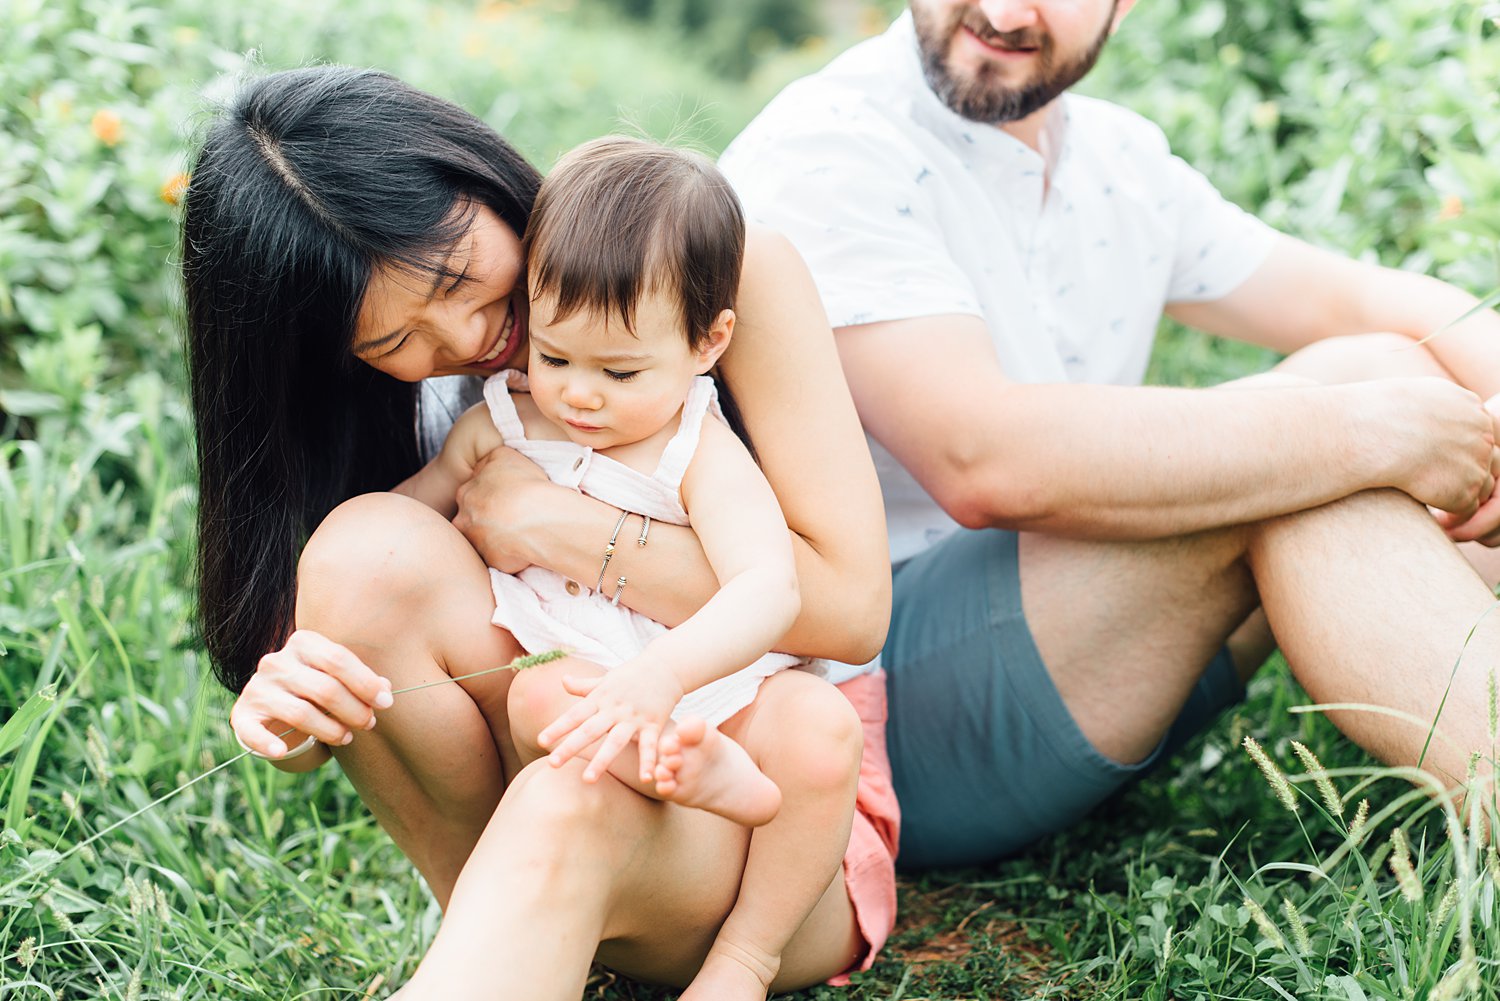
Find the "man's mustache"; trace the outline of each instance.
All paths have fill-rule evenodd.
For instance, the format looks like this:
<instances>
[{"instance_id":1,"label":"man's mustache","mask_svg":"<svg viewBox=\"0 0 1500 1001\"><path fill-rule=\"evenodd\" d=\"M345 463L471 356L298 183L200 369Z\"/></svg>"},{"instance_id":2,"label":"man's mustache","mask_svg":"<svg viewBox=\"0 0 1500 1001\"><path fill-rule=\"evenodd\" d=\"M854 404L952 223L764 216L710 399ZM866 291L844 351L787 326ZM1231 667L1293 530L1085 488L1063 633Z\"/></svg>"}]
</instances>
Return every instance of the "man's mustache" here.
<instances>
[{"instance_id":1,"label":"man's mustache","mask_svg":"<svg viewBox=\"0 0 1500 1001\"><path fill-rule=\"evenodd\" d=\"M1020 29L1008 32L997 32L985 21L981 19L977 23L967 20L961 21L962 25L987 44L1002 48L1017 49L1044 49L1046 42L1045 33L1032 29Z\"/></svg>"}]
</instances>

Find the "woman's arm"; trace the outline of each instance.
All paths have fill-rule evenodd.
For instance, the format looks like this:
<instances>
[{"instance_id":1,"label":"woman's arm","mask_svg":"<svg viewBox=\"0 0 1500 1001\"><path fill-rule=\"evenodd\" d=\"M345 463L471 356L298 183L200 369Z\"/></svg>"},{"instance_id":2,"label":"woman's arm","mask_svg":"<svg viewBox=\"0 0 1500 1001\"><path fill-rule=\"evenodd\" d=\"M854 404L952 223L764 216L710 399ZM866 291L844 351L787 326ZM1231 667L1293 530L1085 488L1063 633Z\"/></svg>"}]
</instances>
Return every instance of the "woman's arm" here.
<instances>
[{"instance_id":1,"label":"woman's arm","mask_svg":"<svg viewBox=\"0 0 1500 1001\"><path fill-rule=\"evenodd\" d=\"M804 264L788 241L767 229L750 229L734 339L719 365L791 530L803 611L777 648L794 654L857 662L869 660L881 647L889 619L890 583L884 520L877 480L817 293ZM620 510L548 482L535 465L509 450L498 449L479 463L475 477L459 491L459 512L454 522L492 567L510 572L535 564L581 581L593 581ZM631 580L623 601L637 611L670 626L678 625L705 604L719 588L714 572L691 528L653 524L648 548L618 547L609 569Z\"/></svg>"}]
</instances>

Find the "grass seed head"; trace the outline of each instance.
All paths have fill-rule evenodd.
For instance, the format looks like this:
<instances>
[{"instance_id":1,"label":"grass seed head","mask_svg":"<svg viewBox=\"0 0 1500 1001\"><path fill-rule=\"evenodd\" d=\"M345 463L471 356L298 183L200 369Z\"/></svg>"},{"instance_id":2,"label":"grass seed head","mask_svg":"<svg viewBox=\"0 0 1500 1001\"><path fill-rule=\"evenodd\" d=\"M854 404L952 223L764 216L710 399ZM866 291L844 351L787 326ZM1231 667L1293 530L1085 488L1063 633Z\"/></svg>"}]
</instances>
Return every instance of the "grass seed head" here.
<instances>
[{"instance_id":1,"label":"grass seed head","mask_svg":"<svg viewBox=\"0 0 1500 1001\"><path fill-rule=\"evenodd\" d=\"M1243 741L1243 746L1262 771L1276 796L1288 811L1297 812L1300 806L1295 793L1285 776L1253 737L1247 735Z\"/></svg>"},{"instance_id":2,"label":"grass seed head","mask_svg":"<svg viewBox=\"0 0 1500 1001\"><path fill-rule=\"evenodd\" d=\"M1492 745L1496 742L1497 736L1500 732L1500 697L1497 697L1497 681L1495 672L1491 669L1487 681L1487 706L1488 732Z\"/></svg>"},{"instance_id":3,"label":"grass seed head","mask_svg":"<svg viewBox=\"0 0 1500 1001\"><path fill-rule=\"evenodd\" d=\"M1283 935L1261 906L1247 894L1244 899L1244 904L1252 919L1264 938L1269 939L1278 949L1287 950L1287 944Z\"/></svg>"},{"instance_id":4,"label":"grass seed head","mask_svg":"<svg viewBox=\"0 0 1500 1001\"><path fill-rule=\"evenodd\" d=\"M1282 909L1288 921L1294 941L1300 953L1304 955L1311 955L1313 950L1304 920L1295 904L1290 897L1283 896Z\"/></svg>"},{"instance_id":5,"label":"grass seed head","mask_svg":"<svg viewBox=\"0 0 1500 1001\"><path fill-rule=\"evenodd\" d=\"M1341 798L1317 756L1302 743L1294 740L1291 746L1309 774L1314 777L1314 781L1326 808L1332 816L1343 817L1344 806Z\"/></svg>"},{"instance_id":6,"label":"grass seed head","mask_svg":"<svg viewBox=\"0 0 1500 1001\"><path fill-rule=\"evenodd\" d=\"M28 970L36 962L37 956L36 941L34 936L27 936L20 944L15 954L15 960L24 970Z\"/></svg>"},{"instance_id":7,"label":"grass seed head","mask_svg":"<svg viewBox=\"0 0 1500 1001\"><path fill-rule=\"evenodd\" d=\"M1452 880L1433 914L1433 925L1435 931L1440 930L1453 910L1458 901L1459 885L1457 880Z\"/></svg>"},{"instance_id":8,"label":"grass seed head","mask_svg":"<svg viewBox=\"0 0 1500 1001\"><path fill-rule=\"evenodd\" d=\"M1362 799L1357 808L1354 816L1348 827L1347 835L1350 842L1356 846L1363 840L1370 813L1370 804L1368 799Z\"/></svg>"},{"instance_id":9,"label":"grass seed head","mask_svg":"<svg viewBox=\"0 0 1500 1001\"><path fill-rule=\"evenodd\" d=\"M1423 899L1421 883L1414 869L1405 835L1400 828L1396 828L1391 835L1392 853L1388 864L1396 878L1401 893L1409 901L1415 903Z\"/></svg>"}]
</instances>

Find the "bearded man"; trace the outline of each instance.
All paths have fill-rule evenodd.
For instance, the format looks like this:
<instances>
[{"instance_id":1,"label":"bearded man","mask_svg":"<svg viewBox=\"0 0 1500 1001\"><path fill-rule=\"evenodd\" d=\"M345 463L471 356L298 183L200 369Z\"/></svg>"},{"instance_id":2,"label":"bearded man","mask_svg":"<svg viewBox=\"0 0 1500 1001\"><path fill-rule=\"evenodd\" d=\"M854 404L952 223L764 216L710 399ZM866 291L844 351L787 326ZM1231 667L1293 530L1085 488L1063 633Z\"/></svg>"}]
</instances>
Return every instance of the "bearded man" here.
<instances>
[{"instance_id":1,"label":"bearded man","mask_svg":"<svg viewBox=\"0 0 1500 1001\"><path fill-rule=\"evenodd\" d=\"M1489 589L1454 543L1485 556L1500 540L1495 396L1500 390L1500 318L1483 311L1423 344L1416 343L1472 308L1475 299L1434 279L1354 262L1280 234L1224 200L1201 174L1172 154L1160 129L1121 106L1066 93L1089 70L1134 0L916 0L894 26L781 93L734 143L721 162L754 218L784 232L807 259L831 319L842 361L882 476L892 548L896 608L882 661L890 680L889 748L904 814L903 864L970 863L996 858L1071 823L1241 696L1244 682L1277 643L1314 700L1378 704L1435 719L1465 637L1492 602ZM1275 372L1210 390L1140 386L1162 311L1189 325L1289 354ZM1423 763L1455 783L1464 779L1467 749L1487 746L1483 665L1500 659L1500 616L1474 637L1437 724L1458 750L1435 740ZM1428 733L1370 713L1333 714L1344 733L1386 762L1416 764Z\"/></svg>"}]
</instances>

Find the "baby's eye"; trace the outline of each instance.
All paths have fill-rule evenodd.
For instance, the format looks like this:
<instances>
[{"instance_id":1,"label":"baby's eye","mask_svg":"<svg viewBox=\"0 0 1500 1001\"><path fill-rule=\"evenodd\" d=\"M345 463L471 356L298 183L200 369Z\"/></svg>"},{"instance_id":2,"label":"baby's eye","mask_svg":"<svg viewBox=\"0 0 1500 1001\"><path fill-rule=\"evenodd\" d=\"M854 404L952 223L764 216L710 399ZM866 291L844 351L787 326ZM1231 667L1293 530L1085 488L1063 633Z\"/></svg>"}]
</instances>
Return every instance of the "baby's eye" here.
<instances>
[{"instance_id":1,"label":"baby's eye","mask_svg":"<svg viewBox=\"0 0 1500 1001\"><path fill-rule=\"evenodd\" d=\"M605 374L616 381L623 382L627 382L631 381L640 374L640 370L625 372L605 369Z\"/></svg>"},{"instance_id":2,"label":"baby's eye","mask_svg":"<svg viewBox=\"0 0 1500 1001\"><path fill-rule=\"evenodd\" d=\"M538 357L544 364L550 367L563 367L568 363L563 359L547 355L539 352Z\"/></svg>"}]
</instances>

